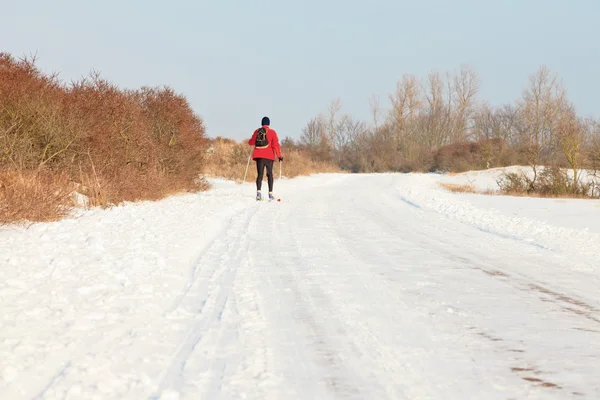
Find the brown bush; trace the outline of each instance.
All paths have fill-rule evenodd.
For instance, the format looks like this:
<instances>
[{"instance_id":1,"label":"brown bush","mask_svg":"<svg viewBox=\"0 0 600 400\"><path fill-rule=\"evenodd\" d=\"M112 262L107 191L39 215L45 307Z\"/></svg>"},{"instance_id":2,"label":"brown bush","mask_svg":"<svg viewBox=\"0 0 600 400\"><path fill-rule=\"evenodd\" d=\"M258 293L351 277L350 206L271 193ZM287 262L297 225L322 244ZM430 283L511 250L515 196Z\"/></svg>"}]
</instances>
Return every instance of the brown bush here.
<instances>
[{"instance_id":1,"label":"brown bush","mask_svg":"<svg viewBox=\"0 0 600 400\"><path fill-rule=\"evenodd\" d=\"M143 87L137 90L123 90L94 74L88 78L66 85L61 84L53 75L45 75L36 68L34 60L17 60L5 53L0 53L0 169L39 179L41 175L28 173L45 169L44 182L48 181L54 172L57 177L56 187L66 182L62 175L88 189L85 194L90 196L91 204L104 206L129 201L159 199L172 193L203 189L207 184L198 178L204 165L204 153L207 143L203 121L195 115L185 98L167 87Z\"/></svg>"},{"instance_id":2,"label":"brown bush","mask_svg":"<svg viewBox=\"0 0 600 400\"><path fill-rule=\"evenodd\" d=\"M435 163L434 154L430 150L423 146L414 146L411 153L409 157L404 157L400 163L400 167L395 170L402 172L415 172L426 173L435 169L431 166Z\"/></svg>"},{"instance_id":3,"label":"brown bush","mask_svg":"<svg viewBox=\"0 0 600 400\"><path fill-rule=\"evenodd\" d=\"M433 160L433 170L453 172L463 172L471 170L476 170L492 168L500 166L507 166L516 157L511 152L505 142L501 139L497 138L485 139L474 142L470 142L460 143L444 146L434 153Z\"/></svg>"}]
</instances>

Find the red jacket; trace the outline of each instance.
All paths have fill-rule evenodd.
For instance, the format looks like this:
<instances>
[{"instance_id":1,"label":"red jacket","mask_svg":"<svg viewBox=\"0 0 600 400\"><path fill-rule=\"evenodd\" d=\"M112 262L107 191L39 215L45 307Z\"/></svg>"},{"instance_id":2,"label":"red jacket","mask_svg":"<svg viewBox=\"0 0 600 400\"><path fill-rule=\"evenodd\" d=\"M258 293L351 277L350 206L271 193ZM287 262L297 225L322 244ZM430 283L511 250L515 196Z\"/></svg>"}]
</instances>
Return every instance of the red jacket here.
<instances>
[{"instance_id":1,"label":"red jacket","mask_svg":"<svg viewBox=\"0 0 600 400\"><path fill-rule=\"evenodd\" d=\"M263 126L267 131L267 139L268 143L267 147L261 148L255 147L253 151L252 158L254 160L258 158L264 158L272 160L275 160L275 157L281 157L281 151L278 137L276 131L269 127L268 125ZM248 144L253 146L255 145L257 133L258 129L256 129L253 134L251 138L249 139Z\"/></svg>"}]
</instances>

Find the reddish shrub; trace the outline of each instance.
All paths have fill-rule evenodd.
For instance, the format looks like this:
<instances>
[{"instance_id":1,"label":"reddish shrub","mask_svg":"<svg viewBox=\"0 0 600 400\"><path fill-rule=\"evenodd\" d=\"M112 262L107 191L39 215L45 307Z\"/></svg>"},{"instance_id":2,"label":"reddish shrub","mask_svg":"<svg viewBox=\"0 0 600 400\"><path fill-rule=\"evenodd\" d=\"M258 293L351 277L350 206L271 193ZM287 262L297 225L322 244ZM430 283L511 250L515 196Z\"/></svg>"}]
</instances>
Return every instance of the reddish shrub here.
<instances>
[{"instance_id":1,"label":"reddish shrub","mask_svg":"<svg viewBox=\"0 0 600 400\"><path fill-rule=\"evenodd\" d=\"M5 171L18 171L22 175L28 171L46 170L61 176L57 183L64 182L62 174L66 173L69 179L87 187L93 204L105 205L129 200L157 199L174 192L194 190L204 187L198 179L204 164L204 151L207 145L203 121L193 112L185 98L167 87L143 87L137 90L124 90L94 74L88 78L66 85L59 82L54 75L45 75L36 68L34 60L17 60L5 52L0 54L0 168Z\"/></svg>"},{"instance_id":2,"label":"reddish shrub","mask_svg":"<svg viewBox=\"0 0 600 400\"><path fill-rule=\"evenodd\" d=\"M454 172L462 172L470 170L486 169L504 165L511 160L511 151L503 140L498 138L486 139L475 142L469 142L453 144L441 148L433 155L433 166L432 170L436 170Z\"/></svg>"}]
</instances>

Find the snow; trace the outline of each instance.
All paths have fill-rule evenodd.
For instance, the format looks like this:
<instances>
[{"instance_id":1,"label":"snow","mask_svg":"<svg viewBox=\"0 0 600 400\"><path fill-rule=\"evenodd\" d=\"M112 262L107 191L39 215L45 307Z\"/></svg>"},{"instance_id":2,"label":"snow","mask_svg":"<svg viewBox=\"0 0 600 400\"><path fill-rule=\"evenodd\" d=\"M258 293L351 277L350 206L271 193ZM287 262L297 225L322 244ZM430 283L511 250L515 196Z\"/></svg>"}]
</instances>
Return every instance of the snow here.
<instances>
[{"instance_id":1,"label":"snow","mask_svg":"<svg viewBox=\"0 0 600 400\"><path fill-rule=\"evenodd\" d=\"M589 230L600 234L600 224L590 223L589 216L600 214L600 201L591 201L587 199L539 198L504 196L500 197L492 196L483 196L466 193L458 196L464 198L479 208L495 210L507 216L515 216L529 218L537 220L567 228L573 228L579 230ZM471 171L463 174L449 175L444 176L440 181L450 183L471 185L477 190L481 192L488 190L497 191L498 187L496 181L503 172L517 172L522 171L531 175L531 168L525 167L511 167L507 168L500 168L483 171ZM582 175L583 180L591 179L583 170Z\"/></svg>"},{"instance_id":2,"label":"snow","mask_svg":"<svg viewBox=\"0 0 600 400\"><path fill-rule=\"evenodd\" d=\"M473 183L482 188L494 183L498 170L453 175L431 174L324 174L275 181L275 194L282 202L254 202L254 186L213 178L213 189L204 193L176 196L157 202L127 204L107 210L91 209L59 222L0 228L0 398L5 399L367 399L560 399L600 397L600 211L599 200L534 199L451 193L440 186L440 182Z\"/></svg>"}]
</instances>

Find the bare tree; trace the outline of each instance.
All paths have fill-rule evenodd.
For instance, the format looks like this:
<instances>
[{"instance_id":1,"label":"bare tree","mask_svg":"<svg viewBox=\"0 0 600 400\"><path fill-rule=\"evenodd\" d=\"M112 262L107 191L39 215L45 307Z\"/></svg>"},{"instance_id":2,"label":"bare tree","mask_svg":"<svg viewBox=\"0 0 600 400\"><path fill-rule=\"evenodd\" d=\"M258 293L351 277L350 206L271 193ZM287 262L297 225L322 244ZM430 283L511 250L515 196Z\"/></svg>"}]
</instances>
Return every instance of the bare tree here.
<instances>
[{"instance_id":1,"label":"bare tree","mask_svg":"<svg viewBox=\"0 0 600 400\"><path fill-rule=\"evenodd\" d=\"M473 125L472 138L478 140L498 138L515 148L519 146L521 139L525 136L521 133L524 131L522 119L522 114L519 108L509 104L496 108L490 106L484 103L475 110L473 117Z\"/></svg>"},{"instance_id":2,"label":"bare tree","mask_svg":"<svg viewBox=\"0 0 600 400\"><path fill-rule=\"evenodd\" d=\"M421 131L423 142L430 150L435 151L448 142L448 135L450 124L451 106L452 102L450 96L446 102L444 99L448 93L444 93L444 81L439 72L431 72L428 77L426 84L422 89L425 97L425 104L423 113L425 120L425 125Z\"/></svg>"},{"instance_id":3,"label":"bare tree","mask_svg":"<svg viewBox=\"0 0 600 400\"><path fill-rule=\"evenodd\" d=\"M395 127L397 136L401 136L405 131L407 121L417 116L418 112L422 105L422 102L419 91L419 80L414 76L409 74L405 74L400 82L397 83L396 92L390 96L392 107L390 111L390 117L392 122Z\"/></svg>"},{"instance_id":4,"label":"bare tree","mask_svg":"<svg viewBox=\"0 0 600 400\"><path fill-rule=\"evenodd\" d=\"M400 151L405 159L412 159L415 147L422 145L422 143L417 137L417 125L415 122L420 114L423 104L418 80L414 75L404 74L401 81L397 83L395 93L390 96L391 108L388 115L388 122L389 126L385 133L393 133L393 142L388 144L393 146Z\"/></svg>"},{"instance_id":5,"label":"bare tree","mask_svg":"<svg viewBox=\"0 0 600 400\"><path fill-rule=\"evenodd\" d=\"M348 127L352 125L352 118L348 114L344 114L339 120L335 121L334 125L333 136L333 146L335 154L339 162L341 154L353 139L353 133Z\"/></svg>"},{"instance_id":6,"label":"bare tree","mask_svg":"<svg viewBox=\"0 0 600 400\"><path fill-rule=\"evenodd\" d=\"M579 169L581 165L581 159L582 147L590 131L590 123L582 118L578 118L573 108L562 113L559 118L557 133L558 144L569 165L573 171L573 178L574 188L577 188L579 184Z\"/></svg>"},{"instance_id":7,"label":"bare tree","mask_svg":"<svg viewBox=\"0 0 600 400\"><path fill-rule=\"evenodd\" d=\"M453 142L464 142L468 137L468 131L471 126L473 116L475 112L475 103L480 84L479 78L476 72L468 66L463 65L458 73L453 78L454 85L452 91L454 95L454 105Z\"/></svg>"},{"instance_id":8,"label":"bare tree","mask_svg":"<svg viewBox=\"0 0 600 400\"><path fill-rule=\"evenodd\" d=\"M355 172L360 172L361 156L365 149L362 145L364 143L364 139L369 133L369 129L366 123L362 121L356 120L349 116L346 116L343 120L337 135L338 140L337 147L339 149L337 153L337 158L339 165L343 168L349 169Z\"/></svg>"},{"instance_id":9,"label":"bare tree","mask_svg":"<svg viewBox=\"0 0 600 400\"><path fill-rule=\"evenodd\" d=\"M350 115L346 115L340 127L338 136L340 137L340 146L345 147L350 145L356 142L357 138L362 135L366 133L368 130L367 124L365 122L353 119Z\"/></svg>"},{"instance_id":10,"label":"bare tree","mask_svg":"<svg viewBox=\"0 0 600 400\"><path fill-rule=\"evenodd\" d=\"M535 185L535 180L537 176L537 167L541 164L546 164L552 161L557 151L556 140L557 125L561 114L567 111L568 105L566 91L562 86L555 74L551 74L550 70L545 66L541 66L534 75L530 76L529 87L524 91L521 101L521 106L525 128L523 132L526 136L523 141L525 145L525 153L528 164L532 167L534 175L532 185Z\"/></svg>"},{"instance_id":11,"label":"bare tree","mask_svg":"<svg viewBox=\"0 0 600 400\"><path fill-rule=\"evenodd\" d=\"M502 138L511 146L515 148L520 144L520 140L525 136L523 133L526 129L524 121L522 109L519 106L515 106L508 104L501 107L498 111L498 115L500 122L500 128L499 132Z\"/></svg>"},{"instance_id":12,"label":"bare tree","mask_svg":"<svg viewBox=\"0 0 600 400\"><path fill-rule=\"evenodd\" d=\"M473 138L476 140L498 138L502 136L501 129L501 123L498 110L493 108L487 104L483 103L475 112L474 121Z\"/></svg>"},{"instance_id":13,"label":"bare tree","mask_svg":"<svg viewBox=\"0 0 600 400\"><path fill-rule=\"evenodd\" d=\"M600 122L596 121L590 121L590 134L587 138L588 154L588 164L597 170L600 170Z\"/></svg>"},{"instance_id":14,"label":"bare tree","mask_svg":"<svg viewBox=\"0 0 600 400\"><path fill-rule=\"evenodd\" d=\"M327 124L326 119L323 115L319 115L308 122L302 130L302 133L299 139L299 144L308 150L312 159L320 161L327 161L331 160L331 147L327 132Z\"/></svg>"},{"instance_id":15,"label":"bare tree","mask_svg":"<svg viewBox=\"0 0 600 400\"><path fill-rule=\"evenodd\" d=\"M340 122L337 117L342 108L342 104L340 98L335 98L329 103L328 110L327 124L328 130L328 136L329 142L335 151L337 150L335 146L336 136L338 129L339 131Z\"/></svg>"},{"instance_id":16,"label":"bare tree","mask_svg":"<svg viewBox=\"0 0 600 400\"><path fill-rule=\"evenodd\" d=\"M379 100L378 96L374 95L373 94L369 100L369 102L372 120L374 127L374 131L377 132L379 125L380 119L382 114Z\"/></svg>"},{"instance_id":17,"label":"bare tree","mask_svg":"<svg viewBox=\"0 0 600 400\"><path fill-rule=\"evenodd\" d=\"M590 177L591 189L591 197L600 197L600 122L594 121L590 121L591 126L590 129L590 134L587 139L588 144L587 159L588 172Z\"/></svg>"},{"instance_id":18,"label":"bare tree","mask_svg":"<svg viewBox=\"0 0 600 400\"><path fill-rule=\"evenodd\" d=\"M324 125L324 120L321 116L310 119L307 124L302 128L302 133L298 141L304 146L311 150L319 146L322 142L326 133L326 129Z\"/></svg>"}]
</instances>

